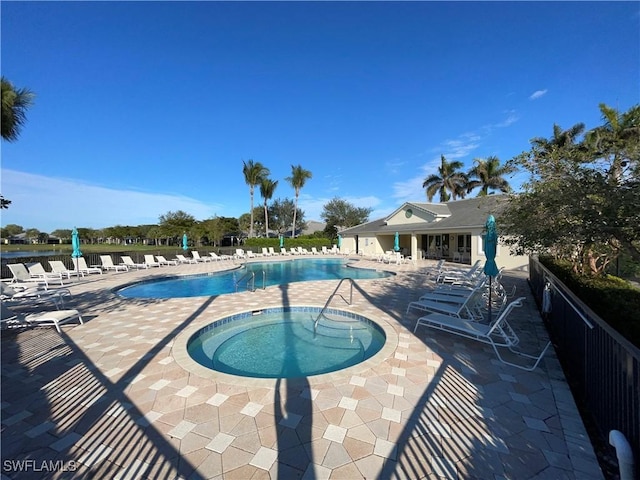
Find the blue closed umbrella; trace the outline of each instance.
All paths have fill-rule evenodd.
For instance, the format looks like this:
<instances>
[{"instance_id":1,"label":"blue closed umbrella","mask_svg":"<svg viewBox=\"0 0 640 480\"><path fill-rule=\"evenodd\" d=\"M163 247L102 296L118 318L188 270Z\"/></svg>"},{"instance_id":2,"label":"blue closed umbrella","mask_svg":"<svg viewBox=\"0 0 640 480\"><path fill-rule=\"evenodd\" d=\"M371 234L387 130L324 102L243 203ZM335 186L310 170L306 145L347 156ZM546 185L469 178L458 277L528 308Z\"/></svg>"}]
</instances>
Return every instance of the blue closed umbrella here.
<instances>
[{"instance_id":1,"label":"blue closed umbrella","mask_svg":"<svg viewBox=\"0 0 640 480\"><path fill-rule=\"evenodd\" d=\"M72 232L71 240L73 249L72 254L71 253L72 258L77 258L82 257L82 253L80 249L80 243L79 234L75 226ZM79 278L79 265L78 261L75 261L76 270L77 278Z\"/></svg>"},{"instance_id":2,"label":"blue closed umbrella","mask_svg":"<svg viewBox=\"0 0 640 480\"><path fill-rule=\"evenodd\" d=\"M491 310L492 278L498 275L499 271L495 259L497 248L498 237L496 228L495 219L492 214L488 216L485 226L486 233L484 239L484 249L486 260L483 271L489 278L489 292L488 315L488 321L491 325Z\"/></svg>"},{"instance_id":3,"label":"blue closed umbrella","mask_svg":"<svg viewBox=\"0 0 640 480\"><path fill-rule=\"evenodd\" d=\"M82 253L80 249L80 243L79 234L75 226L72 232L72 239L71 237L72 243L73 251L71 256L74 258L78 258L82 256Z\"/></svg>"},{"instance_id":4,"label":"blue closed umbrella","mask_svg":"<svg viewBox=\"0 0 640 480\"><path fill-rule=\"evenodd\" d=\"M397 232L395 232L394 245L394 251L398 252L400 250L399 241L399 233Z\"/></svg>"},{"instance_id":5,"label":"blue closed umbrella","mask_svg":"<svg viewBox=\"0 0 640 480\"><path fill-rule=\"evenodd\" d=\"M280 248L283 248L284 246L284 235L280 235Z\"/></svg>"},{"instance_id":6,"label":"blue closed umbrella","mask_svg":"<svg viewBox=\"0 0 640 480\"><path fill-rule=\"evenodd\" d=\"M342 243L342 239L341 235L338 235L337 240L337 245L340 250Z\"/></svg>"},{"instance_id":7,"label":"blue closed umbrella","mask_svg":"<svg viewBox=\"0 0 640 480\"><path fill-rule=\"evenodd\" d=\"M188 250L188 238L186 233L183 234L182 243L182 248L184 251Z\"/></svg>"}]
</instances>

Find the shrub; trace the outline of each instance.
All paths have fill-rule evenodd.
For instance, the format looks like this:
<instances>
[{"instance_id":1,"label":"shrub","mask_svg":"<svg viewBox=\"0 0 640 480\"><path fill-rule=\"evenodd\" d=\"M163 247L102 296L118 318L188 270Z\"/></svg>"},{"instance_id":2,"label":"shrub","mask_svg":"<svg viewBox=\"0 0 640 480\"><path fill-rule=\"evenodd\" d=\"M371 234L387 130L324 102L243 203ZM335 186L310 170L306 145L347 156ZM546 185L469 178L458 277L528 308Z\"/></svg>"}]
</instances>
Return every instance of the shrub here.
<instances>
[{"instance_id":1,"label":"shrub","mask_svg":"<svg viewBox=\"0 0 640 480\"><path fill-rule=\"evenodd\" d=\"M554 260L550 258L540 258L541 263L547 268L558 278L578 297L592 310L597 314L613 328L635 345L640 347L640 290L632 285L626 280L610 275L591 276L587 275L579 275L573 272L571 263L566 261Z\"/></svg>"}]
</instances>

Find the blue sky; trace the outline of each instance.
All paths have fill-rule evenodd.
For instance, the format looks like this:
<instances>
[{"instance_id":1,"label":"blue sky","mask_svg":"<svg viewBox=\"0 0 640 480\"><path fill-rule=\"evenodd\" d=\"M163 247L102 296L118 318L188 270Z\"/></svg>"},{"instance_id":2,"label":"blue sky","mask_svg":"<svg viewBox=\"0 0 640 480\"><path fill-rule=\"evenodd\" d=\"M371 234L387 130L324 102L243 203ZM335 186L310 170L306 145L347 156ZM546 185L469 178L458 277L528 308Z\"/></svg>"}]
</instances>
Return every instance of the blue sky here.
<instances>
[{"instance_id":1,"label":"blue sky","mask_svg":"<svg viewBox=\"0 0 640 480\"><path fill-rule=\"evenodd\" d=\"M637 2L348 2L1 2L1 73L17 86L29 88L38 95L18 142L2 142L1 193L13 203L2 214L1 225L16 224L49 232L61 228L149 224L170 211L183 210L200 220L218 216L237 216L249 211L249 191L242 174L242 161L250 159L263 163L279 183L273 198L293 198L294 192L284 179L298 163L314 174L302 190L299 204L308 220L319 220L323 205L334 196L373 209L371 220L386 215L406 201L426 201L422 180L437 170L441 154L471 167L474 159L495 155L505 161L529 148L531 137L551 137L554 122L566 129L581 121L590 129L600 124L599 102L625 110L640 102L640 8ZM523 179L520 175L511 180L516 188Z\"/></svg>"}]
</instances>

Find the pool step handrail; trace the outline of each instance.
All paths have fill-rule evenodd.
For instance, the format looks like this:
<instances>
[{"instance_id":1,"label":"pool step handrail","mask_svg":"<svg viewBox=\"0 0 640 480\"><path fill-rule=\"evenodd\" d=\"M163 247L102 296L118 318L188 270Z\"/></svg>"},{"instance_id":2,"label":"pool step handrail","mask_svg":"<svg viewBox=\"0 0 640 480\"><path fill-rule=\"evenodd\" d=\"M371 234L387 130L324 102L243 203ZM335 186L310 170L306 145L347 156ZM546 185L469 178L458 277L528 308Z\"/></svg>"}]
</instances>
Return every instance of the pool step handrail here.
<instances>
[{"instance_id":1,"label":"pool step handrail","mask_svg":"<svg viewBox=\"0 0 640 480\"><path fill-rule=\"evenodd\" d=\"M247 290L252 292L255 291L255 272L251 271L247 271L240 279L235 282L235 291L238 292L238 288L240 283L246 278L248 277L246 284L247 284ZM249 282L251 282L251 288L249 288Z\"/></svg>"},{"instance_id":2,"label":"pool step handrail","mask_svg":"<svg viewBox=\"0 0 640 480\"><path fill-rule=\"evenodd\" d=\"M328 307L334 297L338 296L344 300L348 305L351 305L353 301L353 287L355 282L352 278L346 277L348 278L342 278L333 292L329 297L322 309L316 318L314 322L314 335L317 334L317 327L320 319L324 314L325 311ZM343 295L338 293L338 291L345 280L350 281L350 289L349 300L345 299Z\"/></svg>"},{"instance_id":3,"label":"pool step handrail","mask_svg":"<svg viewBox=\"0 0 640 480\"><path fill-rule=\"evenodd\" d=\"M247 271L240 279L235 282L235 291L238 292L239 285L245 278L250 277L247 281L247 290L254 292L256 290L255 285L255 271ZM266 289L266 273L263 269L262 274L262 290ZM249 290L249 281L251 281L252 288Z\"/></svg>"}]
</instances>

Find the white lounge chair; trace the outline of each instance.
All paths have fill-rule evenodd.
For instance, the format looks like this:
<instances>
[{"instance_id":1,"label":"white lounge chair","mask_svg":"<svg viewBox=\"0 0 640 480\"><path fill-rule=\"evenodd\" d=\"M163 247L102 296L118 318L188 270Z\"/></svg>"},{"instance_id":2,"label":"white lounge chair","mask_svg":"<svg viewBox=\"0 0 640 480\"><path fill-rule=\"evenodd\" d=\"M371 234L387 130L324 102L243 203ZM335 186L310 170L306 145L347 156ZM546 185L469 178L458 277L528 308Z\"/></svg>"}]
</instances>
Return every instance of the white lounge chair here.
<instances>
[{"instance_id":1,"label":"white lounge chair","mask_svg":"<svg viewBox=\"0 0 640 480\"><path fill-rule=\"evenodd\" d=\"M85 257L79 257L77 258L72 258L73 263L75 268L82 273L88 275L93 273L102 275L103 273L102 268L97 266L93 266L89 267L86 263Z\"/></svg>"},{"instance_id":2,"label":"white lounge chair","mask_svg":"<svg viewBox=\"0 0 640 480\"><path fill-rule=\"evenodd\" d=\"M82 272L67 269L66 265L62 261L58 260L49 260L48 262L53 272L60 273L64 277L70 279L71 275L84 276Z\"/></svg>"},{"instance_id":3,"label":"white lounge chair","mask_svg":"<svg viewBox=\"0 0 640 480\"><path fill-rule=\"evenodd\" d=\"M414 329L414 333L420 325L440 330L491 345L500 361L505 364L524 370L531 371L537 367L544 355L551 345L550 340L539 355L531 355L515 349L519 342L519 338L507 321L508 315L516 308L521 307L525 297L520 297L509 304L496 320L489 325L453 317L446 315L434 313L419 318ZM498 347L507 347L514 355L530 360L534 360L533 365L520 365L509 361L502 356Z\"/></svg>"},{"instance_id":4,"label":"white lounge chair","mask_svg":"<svg viewBox=\"0 0 640 480\"><path fill-rule=\"evenodd\" d=\"M160 267L161 265L160 263L156 261L156 260L152 254L146 254L148 255L144 255L145 260L144 263L149 267Z\"/></svg>"},{"instance_id":5,"label":"white lounge chair","mask_svg":"<svg viewBox=\"0 0 640 480\"><path fill-rule=\"evenodd\" d=\"M137 270L142 268L144 269L148 269L149 267L147 264L143 263L135 263L130 256L121 256L122 264L130 269L134 269L135 268Z\"/></svg>"},{"instance_id":6,"label":"white lounge chair","mask_svg":"<svg viewBox=\"0 0 640 480\"><path fill-rule=\"evenodd\" d=\"M156 258L157 262L162 266L177 266L179 262L176 259L168 260L163 256L162 256L157 255Z\"/></svg>"},{"instance_id":7,"label":"white lounge chair","mask_svg":"<svg viewBox=\"0 0 640 480\"><path fill-rule=\"evenodd\" d=\"M267 247L262 247L261 249L263 257L264 256L271 256L271 252L270 254Z\"/></svg>"},{"instance_id":8,"label":"white lounge chair","mask_svg":"<svg viewBox=\"0 0 640 480\"><path fill-rule=\"evenodd\" d=\"M235 258L241 259L246 258L245 250L237 248L235 253L234 255L234 259Z\"/></svg>"},{"instance_id":9,"label":"white lounge chair","mask_svg":"<svg viewBox=\"0 0 640 480\"><path fill-rule=\"evenodd\" d=\"M24 283L39 284L44 285L45 289L48 288L48 282L46 278L32 277L24 264L21 263L17 264L9 264L7 265L11 272L13 277L12 279L12 283Z\"/></svg>"},{"instance_id":10,"label":"white lounge chair","mask_svg":"<svg viewBox=\"0 0 640 480\"><path fill-rule=\"evenodd\" d=\"M9 327L22 325L29 326L44 326L51 325L55 326L57 331L61 333L60 326L69 322L77 320L80 324L84 324L80 313L76 310L59 310L26 314L17 313L5 306L3 301L1 304L1 321L3 326Z\"/></svg>"},{"instance_id":11,"label":"white lounge chair","mask_svg":"<svg viewBox=\"0 0 640 480\"><path fill-rule=\"evenodd\" d=\"M71 297L70 290L60 288L54 289L46 289L37 287L30 287L22 289L15 288L0 281L0 297L2 301L8 304L19 305L33 305L34 303L49 302L53 303L57 309L64 305L64 297Z\"/></svg>"},{"instance_id":12,"label":"white lounge chair","mask_svg":"<svg viewBox=\"0 0 640 480\"><path fill-rule=\"evenodd\" d=\"M476 289L468 296L464 298L464 302L460 304L441 302L430 300L419 300L409 303L407 310L407 314L411 309L415 309L430 312L443 314L465 319L480 321L484 319L479 309L479 303L482 297L482 290Z\"/></svg>"},{"instance_id":13,"label":"white lounge chair","mask_svg":"<svg viewBox=\"0 0 640 480\"><path fill-rule=\"evenodd\" d=\"M246 253L246 257L249 258L256 258L256 254L251 250L247 250Z\"/></svg>"},{"instance_id":14,"label":"white lounge chair","mask_svg":"<svg viewBox=\"0 0 640 480\"><path fill-rule=\"evenodd\" d=\"M187 258L183 255L181 254L177 254L176 257L179 263L182 264L196 264L199 262L198 261L192 258Z\"/></svg>"},{"instance_id":15,"label":"white lounge chair","mask_svg":"<svg viewBox=\"0 0 640 480\"><path fill-rule=\"evenodd\" d=\"M319 252L318 252L316 247L311 247L311 254L315 255L319 255Z\"/></svg>"},{"instance_id":16,"label":"white lounge chair","mask_svg":"<svg viewBox=\"0 0 640 480\"><path fill-rule=\"evenodd\" d=\"M482 273L481 262L479 259L470 269L443 269L436 279L436 283L457 283L455 284L473 283Z\"/></svg>"},{"instance_id":17,"label":"white lounge chair","mask_svg":"<svg viewBox=\"0 0 640 480\"><path fill-rule=\"evenodd\" d=\"M59 282L63 286L63 275L58 272L47 272L44 268L40 262L34 262L26 265L28 270L31 277L36 278L45 278L47 281L47 283L55 283Z\"/></svg>"},{"instance_id":18,"label":"white lounge chair","mask_svg":"<svg viewBox=\"0 0 640 480\"><path fill-rule=\"evenodd\" d=\"M218 255L214 252L210 252L209 254L214 260L218 261L229 260L233 258L232 256L226 255Z\"/></svg>"},{"instance_id":19,"label":"white lounge chair","mask_svg":"<svg viewBox=\"0 0 640 480\"><path fill-rule=\"evenodd\" d=\"M288 256L291 255L290 253L286 251L286 248L282 247L280 249L280 255L284 256Z\"/></svg>"},{"instance_id":20,"label":"white lounge chair","mask_svg":"<svg viewBox=\"0 0 640 480\"><path fill-rule=\"evenodd\" d=\"M268 247L269 256L275 256L277 255L274 249L274 247Z\"/></svg>"},{"instance_id":21,"label":"white lounge chair","mask_svg":"<svg viewBox=\"0 0 640 480\"><path fill-rule=\"evenodd\" d=\"M102 265L102 269L107 271L112 270L116 272L123 271L128 273L129 268L125 265L115 265L110 255L100 255ZM85 260L81 256L80 259Z\"/></svg>"},{"instance_id":22,"label":"white lounge chair","mask_svg":"<svg viewBox=\"0 0 640 480\"><path fill-rule=\"evenodd\" d=\"M210 262L214 260L210 257L201 257L198 251L191 251L192 256L196 261L201 262Z\"/></svg>"}]
</instances>

